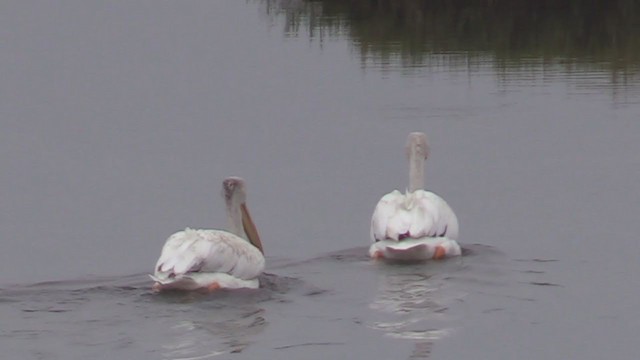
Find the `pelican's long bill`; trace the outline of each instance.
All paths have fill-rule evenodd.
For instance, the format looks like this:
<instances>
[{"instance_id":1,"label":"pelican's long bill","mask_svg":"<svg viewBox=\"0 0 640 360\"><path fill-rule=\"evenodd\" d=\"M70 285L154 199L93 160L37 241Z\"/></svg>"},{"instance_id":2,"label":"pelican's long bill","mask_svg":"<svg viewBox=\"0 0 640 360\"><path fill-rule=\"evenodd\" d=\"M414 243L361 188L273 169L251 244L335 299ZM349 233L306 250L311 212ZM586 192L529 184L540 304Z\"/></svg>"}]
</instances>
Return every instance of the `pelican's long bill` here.
<instances>
[{"instance_id":1,"label":"pelican's long bill","mask_svg":"<svg viewBox=\"0 0 640 360\"><path fill-rule=\"evenodd\" d=\"M255 225L252 220L247 207L245 203L241 204L242 221L243 227L248 239L254 246L260 250L260 252L264 254L262 244Z\"/></svg>"}]
</instances>

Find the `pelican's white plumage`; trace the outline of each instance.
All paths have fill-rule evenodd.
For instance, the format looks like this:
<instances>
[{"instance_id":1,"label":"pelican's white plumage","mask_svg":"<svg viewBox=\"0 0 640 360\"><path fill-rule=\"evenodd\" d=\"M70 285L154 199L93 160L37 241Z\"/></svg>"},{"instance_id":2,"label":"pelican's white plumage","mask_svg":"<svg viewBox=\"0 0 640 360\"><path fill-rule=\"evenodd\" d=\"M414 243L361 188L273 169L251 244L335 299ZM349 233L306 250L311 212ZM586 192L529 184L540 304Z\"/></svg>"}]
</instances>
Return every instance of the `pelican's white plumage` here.
<instances>
[{"instance_id":1,"label":"pelican's white plumage","mask_svg":"<svg viewBox=\"0 0 640 360\"><path fill-rule=\"evenodd\" d=\"M166 241L152 277L155 282L154 289L159 290L173 289L186 290L228 288L257 288L259 284L258 277L264 269L265 261L259 236L247 209L244 182L241 178L231 177L222 182L229 223L229 231L217 230L199 230L187 228L172 235Z\"/></svg>"},{"instance_id":2,"label":"pelican's white plumage","mask_svg":"<svg viewBox=\"0 0 640 360\"><path fill-rule=\"evenodd\" d=\"M371 239L373 243L369 249L370 257L403 260L414 260L437 259L447 256L456 256L461 254L461 250L456 240L458 236L458 220L450 206L439 196L432 192L423 190L424 176L424 161L428 157L429 151L426 141L426 136L422 133L411 133L408 138L407 151L410 167L410 189L404 194L397 190L392 191L381 198L375 208L371 223Z\"/></svg>"}]
</instances>

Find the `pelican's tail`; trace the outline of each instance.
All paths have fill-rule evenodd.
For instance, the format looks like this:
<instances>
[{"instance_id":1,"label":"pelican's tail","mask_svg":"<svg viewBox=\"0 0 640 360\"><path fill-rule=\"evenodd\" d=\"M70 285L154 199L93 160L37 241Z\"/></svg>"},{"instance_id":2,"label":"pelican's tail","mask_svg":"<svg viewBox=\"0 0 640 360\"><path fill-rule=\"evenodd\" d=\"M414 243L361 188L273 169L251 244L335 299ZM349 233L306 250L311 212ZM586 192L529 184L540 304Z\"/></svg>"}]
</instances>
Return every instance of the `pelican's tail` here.
<instances>
[{"instance_id":1,"label":"pelican's tail","mask_svg":"<svg viewBox=\"0 0 640 360\"><path fill-rule=\"evenodd\" d=\"M152 280L161 284L165 284L171 281L168 281L168 279L162 279L151 274L149 274L149 276Z\"/></svg>"},{"instance_id":2,"label":"pelican's tail","mask_svg":"<svg viewBox=\"0 0 640 360\"><path fill-rule=\"evenodd\" d=\"M218 284L220 288L228 289L247 288L255 289L259 287L259 282L258 278L246 280L236 278L231 275L224 273L188 273L190 274L171 278L167 277L165 278L149 274L150 278L159 284L160 289L194 290L208 287L214 283Z\"/></svg>"}]
</instances>

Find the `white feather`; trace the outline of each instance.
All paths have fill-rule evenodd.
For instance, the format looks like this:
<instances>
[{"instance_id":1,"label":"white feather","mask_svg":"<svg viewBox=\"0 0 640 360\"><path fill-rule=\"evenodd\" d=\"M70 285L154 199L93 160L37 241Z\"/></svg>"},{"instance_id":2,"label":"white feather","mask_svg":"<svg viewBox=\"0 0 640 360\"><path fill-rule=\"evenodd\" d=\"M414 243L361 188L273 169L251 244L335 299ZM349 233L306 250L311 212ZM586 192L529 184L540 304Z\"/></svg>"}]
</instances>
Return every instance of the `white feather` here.
<instances>
[{"instance_id":1,"label":"white feather","mask_svg":"<svg viewBox=\"0 0 640 360\"><path fill-rule=\"evenodd\" d=\"M263 271L265 263L262 253L254 246L247 241L229 232L220 230L197 230L188 228L170 236L163 247L161 255L156 265L153 279L164 285L172 284L176 287L183 282L188 288L192 285L185 283L193 282L203 287L211 283L213 278L222 276L223 280L229 276L243 281L254 280ZM245 284L241 281L238 284Z\"/></svg>"},{"instance_id":2,"label":"white feather","mask_svg":"<svg viewBox=\"0 0 640 360\"><path fill-rule=\"evenodd\" d=\"M395 190L383 196L376 205L371 222L370 236L373 243L370 248L370 256L381 255L386 258L403 259L431 259L434 255L437 246L444 247L446 256L456 256L461 254L460 247L456 241L459 230L458 219L449 205L439 196L434 193L420 189L423 184L422 165L428 154L428 148L424 134L420 133L413 133L409 135L407 153L409 157L410 173L410 186L413 191L408 191L404 194Z\"/></svg>"},{"instance_id":3,"label":"white feather","mask_svg":"<svg viewBox=\"0 0 640 360\"><path fill-rule=\"evenodd\" d=\"M241 178L231 177L224 180L223 186L230 224L230 229L234 232L219 230L198 230L188 228L173 234L166 241L151 277L156 283L153 287L158 290L169 289L193 290L200 288L207 288L214 285L223 288L255 288L259 286L258 277L264 269L265 262L260 241L244 204L245 195L244 190L244 182ZM252 236L245 234L244 225L245 220L250 226ZM247 240L245 236L252 240ZM242 218L246 215L247 219Z\"/></svg>"},{"instance_id":4,"label":"white feather","mask_svg":"<svg viewBox=\"0 0 640 360\"><path fill-rule=\"evenodd\" d=\"M410 193L403 194L396 190L383 196L376 206L372 218L372 241L389 240L400 241L400 235L407 235L412 238L444 236L452 240L456 240L458 236L458 219L446 202L439 196L431 192L420 190Z\"/></svg>"},{"instance_id":5,"label":"white feather","mask_svg":"<svg viewBox=\"0 0 640 360\"><path fill-rule=\"evenodd\" d=\"M369 250L369 254L373 257L375 253L379 251L385 259L400 260L421 260L434 258L436 246L442 246L445 250L446 256L459 256L461 253L461 249L458 243L454 240L444 237L424 237L417 239L406 239L402 241L386 240L379 241L372 244Z\"/></svg>"}]
</instances>

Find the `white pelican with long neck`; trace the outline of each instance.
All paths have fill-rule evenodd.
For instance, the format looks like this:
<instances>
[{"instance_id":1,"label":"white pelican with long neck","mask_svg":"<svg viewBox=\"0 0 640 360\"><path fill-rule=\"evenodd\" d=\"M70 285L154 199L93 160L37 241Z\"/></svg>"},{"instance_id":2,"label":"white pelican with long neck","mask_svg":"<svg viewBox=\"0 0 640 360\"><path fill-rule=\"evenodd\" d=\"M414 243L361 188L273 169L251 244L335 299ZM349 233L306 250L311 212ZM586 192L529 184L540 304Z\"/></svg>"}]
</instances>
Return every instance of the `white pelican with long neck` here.
<instances>
[{"instance_id":1,"label":"white pelican with long neck","mask_svg":"<svg viewBox=\"0 0 640 360\"><path fill-rule=\"evenodd\" d=\"M461 254L461 249L456 240L458 236L458 221L456 215L447 203L439 196L432 192L423 190L424 182L424 164L429 155L429 150L424 133L414 132L409 135L406 149L410 167L409 176L409 188L405 194L395 190L383 196L377 204L372 217L371 226L371 239L373 243L368 251L371 257L377 259L410 260L440 259L450 256L456 256Z\"/></svg>"},{"instance_id":2,"label":"white pelican with long neck","mask_svg":"<svg viewBox=\"0 0 640 360\"><path fill-rule=\"evenodd\" d=\"M154 275L150 275L154 281L153 290L158 291L171 289L182 290L207 290L245 288L259 288L258 276L262 273L265 263L262 246L258 233L247 208L245 186L244 180L238 177L229 177L223 181L223 192L228 218L228 231L211 229L187 229L175 233L167 239L155 268Z\"/></svg>"}]
</instances>

